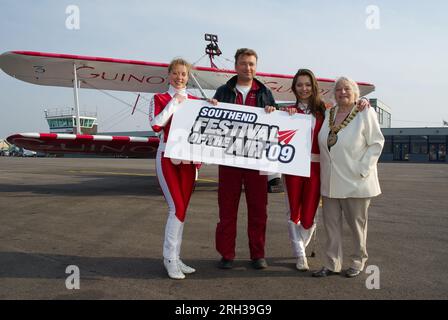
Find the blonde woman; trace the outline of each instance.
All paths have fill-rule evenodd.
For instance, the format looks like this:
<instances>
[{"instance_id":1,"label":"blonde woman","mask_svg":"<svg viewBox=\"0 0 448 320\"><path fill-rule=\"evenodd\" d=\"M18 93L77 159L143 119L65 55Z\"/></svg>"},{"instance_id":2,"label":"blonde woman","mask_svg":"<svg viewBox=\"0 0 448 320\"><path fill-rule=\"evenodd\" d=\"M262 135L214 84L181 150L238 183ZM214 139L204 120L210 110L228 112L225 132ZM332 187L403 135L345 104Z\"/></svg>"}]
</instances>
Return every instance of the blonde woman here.
<instances>
[{"instance_id":1,"label":"blonde woman","mask_svg":"<svg viewBox=\"0 0 448 320\"><path fill-rule=\"evenodd\" d=\"M373 108L369 108L360 113L355 104L359 96L359 88L354 81L346 77L340 77L335 84L334 94L336 105L326 111L324 121L318 137L320 152L321 180L321 192L323 204L323 223L327 237L324 266L321 270L313 273L313 277L323 277L341 272L342 266L342 222L344 217L351 230L354 247L353 253L350 257L350 267L345 273L345 277L355 277L363 270L368 257L366 245L367 235L368 209L371 199L381 193L377 171L377 164L384 143L384 139L379 126L376 113Z\"/></svg>"},{"instance_id":2,"label":"blonde woman","mask_svg":"<svg viewBox=\"0 0 448 320\"><path fill-rule=\"evenodd\" d=\"M155 94L151 100L149 119L152 127L155 132L160 132L160 141L156 159L156 170L159 183L169 207L168 217L165 230L165 236L163 248L164 265L170 278L175 279L184 279L186 274L194 273L195 269L183 263L180 257L181 244L185 218L187 209L194 186L196 174L196 165L192 163L173 163L170 158L164 156L165 145L168 138L172 117L178 108L182 107L182 102L188 99L199 99L186 93L186 89L191 65L186 61L182 59L175 59L169 64L168 71L169 87L167 92Z\"/></svg>"}]
</instances>

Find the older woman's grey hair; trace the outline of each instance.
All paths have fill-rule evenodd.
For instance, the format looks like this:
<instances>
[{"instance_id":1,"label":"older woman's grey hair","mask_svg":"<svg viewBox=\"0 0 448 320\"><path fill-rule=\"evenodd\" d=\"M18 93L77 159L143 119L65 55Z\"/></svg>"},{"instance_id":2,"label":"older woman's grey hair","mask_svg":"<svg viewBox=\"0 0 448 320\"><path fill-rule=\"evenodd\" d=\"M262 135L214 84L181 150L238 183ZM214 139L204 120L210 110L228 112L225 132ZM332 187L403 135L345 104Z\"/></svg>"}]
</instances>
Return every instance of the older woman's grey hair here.
<instances>
[{"instance_id":1,"label":"older woman's grey hair","mask_svg":"<svg viewBox=\"0 0 448 320\"><path fill-rule=\"evenodd\" d=\"M335 81L335 85L333 89L333 95L335 98L336 90L336 89L341 82L346 82L351 88L354 94L355 101L357 101L358 100L360 96L360 92L359 87L355 81L350 78L343 76L341 77L340 77Z\"/></svg>"}]
</instances>

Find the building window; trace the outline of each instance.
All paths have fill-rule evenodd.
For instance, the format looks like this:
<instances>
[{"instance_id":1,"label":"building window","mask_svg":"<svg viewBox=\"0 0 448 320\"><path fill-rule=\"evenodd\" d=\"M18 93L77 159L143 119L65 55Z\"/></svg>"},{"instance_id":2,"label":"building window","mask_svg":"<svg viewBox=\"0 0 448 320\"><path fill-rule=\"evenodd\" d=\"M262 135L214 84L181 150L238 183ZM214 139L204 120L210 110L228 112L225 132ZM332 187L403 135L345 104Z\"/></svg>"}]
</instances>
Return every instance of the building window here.
<instances>
[{"instance_id":1,"label":"building window","mask_svg":"<svg viewBox=\"0 0 448 320\"><path fill-rule=\"evenodd\" d=\"M393 160L402 161L408 161L409 159L410 140L410 136L406 135L395 135L397 136L393 136Z\"/></svg>"},{"instance_id":2,"label":"building window","mask_svg":"<svg viewBox=\"0 0 448 320\"><path fill-rule=\"evenodd\" d=\"M384 124L383 123L383 118L382 114L383 110L380 107L376 106L374 107L377 114L377 118L380 125Z\"/></svg>"},{"instance_id":3,"label":"building window","mask_svg":"<svg viewBox=\"0 0 448 320\"><path fill-rule=\"evenodd\" d=\"M441 161L446 161L446 144L441 144L439 145L438 156L438 160Z\"/></svg>"},{"instance_id":4,"label":"building window","mask_svg":"<svg viewBox=\"0 0 448 320\"><path fill-rule=\"evenodd\" d=\"M384 127L389 128L391 127L391 114L387 112L383 112L385 113L385 120Z\"/></svg>"},{"instance_id":5,"label":"building window","mask_svg":"<svg viewBox=\"0 0 448 320\"><path fill-rule=\"evenodd\" d=\"M411 136L411 153L414 154L427 154L428 152L428 136Z\"/></svg>"},{"instance_id":6,"label":"building window","mask_svg":"<svg viewBox=\"0 0 448 320\"><path fill-rule=\"evenodd\" d=\"M447 136L439 135L437 136L429 136L429 160L432 161L437 161L446 162L446 152L447 140Z\"/></svg>"}]
</instances>

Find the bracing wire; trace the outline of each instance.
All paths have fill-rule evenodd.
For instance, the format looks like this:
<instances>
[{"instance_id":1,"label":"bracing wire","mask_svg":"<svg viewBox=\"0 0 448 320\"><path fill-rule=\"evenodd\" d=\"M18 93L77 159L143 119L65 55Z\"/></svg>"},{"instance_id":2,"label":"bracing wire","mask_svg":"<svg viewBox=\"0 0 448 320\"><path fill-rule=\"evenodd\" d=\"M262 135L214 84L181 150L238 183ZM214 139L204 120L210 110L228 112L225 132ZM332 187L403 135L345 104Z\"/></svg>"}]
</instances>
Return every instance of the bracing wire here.
<instances>
[{"instance_id":1,"label":"bracing wire","mask_svg":"<svg viewBox=\"0 0 448 320\"><path fill-rule=\"evenodd\" d=\"M83 79L83 83L87 85L93 89L95 89L112 98L126 105L126 107L108 117L104 120L104 124L110 122L113 118L117 119L118 117L118 120L116 121L111 125L102 130L104 130L104 131L108 130L123 121L128 118L132 115L129 111L133 109L134 107L133 105L123 100L104 90L96 87L90 83L84 80ZM144 101L140 101L137 105L135 110L146 115L149 115L149 112L146 112L140 109L139 110L139 105ZM148 102L150 101L142 95L141 94L140 98ZM131 92L135 95L137 95L137 93Z\"/></svg>"},{"instance_id":2,"label":"bracing wire","mask_svg":"<svg viewBox=\"0 0 448 320\"><path fill-rule=\"evenodd\" d=\"M90 83L84 80L83 81L83 82L92 88L97 90L114 99L126 105L132 109L134 106L131 104L121 99L102 89L100 89L96 87ZM150 114L146 112L137 108L135 109L146 115L148 115ZM143 97L142 99L148 101L150 101ZM135 95L137 95L137 93L132 93Z\"/></svg>"},{"instance_id":3,"label":"bracing wire","mask_svg":"<svg viewBox=\"0 0 448 320\"><path fill-rule=\"evenodd\" d=\"M225 69L231 70L232 69L234 64L234 60L229 59L224 57L220 57L218 56L217 58L223 61L224 61L223 65L225 65ZM227 63L231 63L231 64L229 67Z\"/></svg>"},{"instance_id":4,"label":"bracing wire","mask_svg":"<svg viewBox=\"0 0 448 320\"><path fill-rule=\"evenodd\" d=\"M196 66L196 64L206 56L208 55L206 54L205 54L199 58L196 62L192 63L192 66Z\"/></svg>"}]
</instances>

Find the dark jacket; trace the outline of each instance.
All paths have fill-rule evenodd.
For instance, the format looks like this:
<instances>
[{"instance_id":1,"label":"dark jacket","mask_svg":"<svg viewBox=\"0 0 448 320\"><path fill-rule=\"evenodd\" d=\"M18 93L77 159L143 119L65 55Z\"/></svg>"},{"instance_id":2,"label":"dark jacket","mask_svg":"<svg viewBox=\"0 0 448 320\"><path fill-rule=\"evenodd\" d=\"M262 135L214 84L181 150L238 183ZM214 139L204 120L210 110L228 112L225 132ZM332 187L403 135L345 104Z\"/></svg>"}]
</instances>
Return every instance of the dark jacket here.
<instances>
[{"instance_id":1,"label":"dark jacket","mask_svg":"<svg viewBox=\"0 0 448 320\"><path fill-rule=\"evenodd\" d=\"M236 103L237 91L236 86L237 80L237 76L234 76L225 84L219 87L216 92L213 98L220 102L229 103ZM257 91L257 107L263 108L267 105L273 106L277 106L274 99L272 93L269 88L268 88L258 80L254 78L257 83L259 88Z\"/></svg>"}]
</instances>

